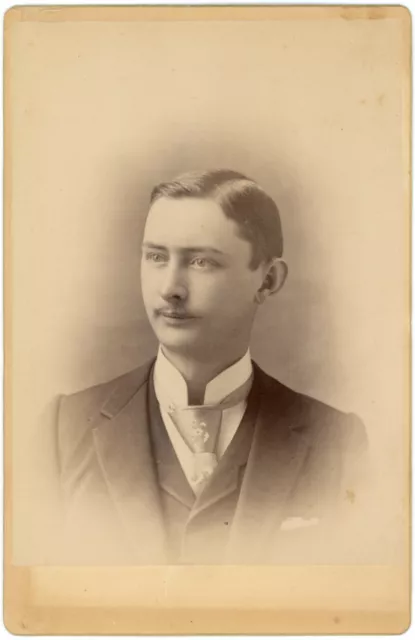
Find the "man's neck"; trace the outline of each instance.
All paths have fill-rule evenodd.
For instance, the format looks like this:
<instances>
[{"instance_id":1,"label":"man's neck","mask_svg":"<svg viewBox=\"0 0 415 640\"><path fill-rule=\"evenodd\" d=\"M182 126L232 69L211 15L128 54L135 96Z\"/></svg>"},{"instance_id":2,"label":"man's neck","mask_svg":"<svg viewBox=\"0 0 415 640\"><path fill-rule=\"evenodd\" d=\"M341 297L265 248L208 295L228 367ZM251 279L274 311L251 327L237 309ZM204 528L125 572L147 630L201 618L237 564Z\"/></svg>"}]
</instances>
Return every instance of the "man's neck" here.
<instances>
[{"instance_id":1,"label":"man's neck","mask_svg":"<svg viewBox=\"0 0 415 640\"><path fill-rule=\"evenodd\" d=\"M226 360L223 358L214 360L202 358L197 358L171 351L162 346L163 354L180 373L186 382L188 391L188 404L195 405L203 404L206 388L209 382L243 357L248 349L248 344L243 348L239 349L232 354L227 354Z\"/></svg>"}]
</instances>

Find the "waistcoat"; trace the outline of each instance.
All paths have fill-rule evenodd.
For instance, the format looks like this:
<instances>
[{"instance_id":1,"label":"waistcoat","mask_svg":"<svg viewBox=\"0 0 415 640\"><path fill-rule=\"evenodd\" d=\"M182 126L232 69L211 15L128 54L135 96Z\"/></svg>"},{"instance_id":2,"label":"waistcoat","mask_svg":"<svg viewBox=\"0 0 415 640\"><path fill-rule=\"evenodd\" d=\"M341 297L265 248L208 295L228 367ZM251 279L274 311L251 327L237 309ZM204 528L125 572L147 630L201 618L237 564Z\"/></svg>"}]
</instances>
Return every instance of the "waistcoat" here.
<instances>
[{"instance_id":1,"label":"waistcoat","mask_svg":"<svg viewBox=\"0 0 415 640\"><path fill-rule=\"evenodd\" d=\"M170 440L161 415L154 387L153 375L150 375L148 396L151 441L156 464L167 542L168 562L205 564L222 562L224 557L235 510L237 505L245 468L251 448L258 410L258 382L254 379L247 401L247 408L240 424L231 442L220 460L209 482L200 495L196 497L183 471Z\"/></svg>"}]
</instances>

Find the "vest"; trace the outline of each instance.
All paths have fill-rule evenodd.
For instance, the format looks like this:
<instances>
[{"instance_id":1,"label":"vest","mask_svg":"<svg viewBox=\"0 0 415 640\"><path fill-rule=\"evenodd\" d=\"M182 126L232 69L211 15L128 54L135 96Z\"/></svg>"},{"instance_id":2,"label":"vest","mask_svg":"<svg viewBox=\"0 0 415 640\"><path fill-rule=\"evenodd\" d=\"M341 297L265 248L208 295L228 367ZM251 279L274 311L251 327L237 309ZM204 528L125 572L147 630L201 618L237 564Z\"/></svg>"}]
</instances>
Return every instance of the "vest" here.
<instances>
[{"instance_id":1,"label":"vest","mask_svg":"<svg viewBox=\"0 0 415 640\"><path fill-rule=\"evenodd\" d=\"M243 480L244 472L250 451L257 417L259 402L258 381L254 379L247 401L247 408L240 424L232 440L217 466L208 484L197 498L189 484L174 450L162 418L154 387L153 375L151 373L148 390L148 400L151 442L156 465L166 536L168 563L214 564L224 562L227 544Z\"/></svg>"}]
</instances>

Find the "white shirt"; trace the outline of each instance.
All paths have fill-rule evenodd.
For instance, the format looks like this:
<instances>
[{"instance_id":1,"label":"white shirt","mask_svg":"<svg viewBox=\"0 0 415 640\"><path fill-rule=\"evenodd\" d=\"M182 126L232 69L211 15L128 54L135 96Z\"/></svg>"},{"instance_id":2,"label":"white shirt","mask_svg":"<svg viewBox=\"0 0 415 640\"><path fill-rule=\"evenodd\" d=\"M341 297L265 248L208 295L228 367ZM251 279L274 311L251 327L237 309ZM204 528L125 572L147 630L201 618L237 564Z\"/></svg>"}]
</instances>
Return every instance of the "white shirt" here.
<instances>
[{"instance_id":1,"label":"white shirt","mask_svg":"<svg viewBox=\"0 0 415 640\"><path fill-rule=\"evenodd\" d=\"M192 480L193 472L193 453L182 437L168 413L169 404L188 406L188 391L186 382L180 373L165 356L160 346L158 353L154 371L154 383L156 396L159 403L163 421L178 459L189 483L193 490L197 492L196 483ZM252 373L252 364L249 349L240 360L209 382L205 389L204 404L218 404L225 398L249 379ZM222 457L236 432L246 409L247 401L245 400L238 404L223 411L216 451L218 460Z\"/></svg>"}]
</instances>

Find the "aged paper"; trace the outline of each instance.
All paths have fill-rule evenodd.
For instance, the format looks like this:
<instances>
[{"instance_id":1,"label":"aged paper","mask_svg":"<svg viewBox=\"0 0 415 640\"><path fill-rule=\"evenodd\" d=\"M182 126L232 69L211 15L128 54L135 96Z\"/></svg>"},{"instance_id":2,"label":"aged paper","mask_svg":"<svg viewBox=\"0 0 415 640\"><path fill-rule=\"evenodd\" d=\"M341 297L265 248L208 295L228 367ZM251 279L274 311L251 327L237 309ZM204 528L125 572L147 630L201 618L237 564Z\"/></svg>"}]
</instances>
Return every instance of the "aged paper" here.
<instances>
[{"instance_id":1,"label":"aged paper","mask_svg":"<svg viewBox=\"0 0 415 640\"><path fill-rule=\"evenodd\" d=\"M16 7L5 16L5 300L6 304L5 555L5 620L8 630L19 634L260 633L399 633L409 625L410 293L410 17L406 8L374 7L153 8L135 7ZM367 494L346 485L341 500L348 517L335 540L313 538L318 517L292 512L281 527L290 542L306 524L305 546L267 563L147 564L85 556L81 562L59 554L61 507L55 432L55 398L107 383L140 365L157 352L157 341L148 323L140 293L141 241L152 187L185 171L228 168L254 177L279 205L288 273L286 285L260 311L250 340L253 359L271 376L296 391L360 419L367 435L372 481ZM99 548L104 532L93 543Z\"/></svg>"}]
</instances>

